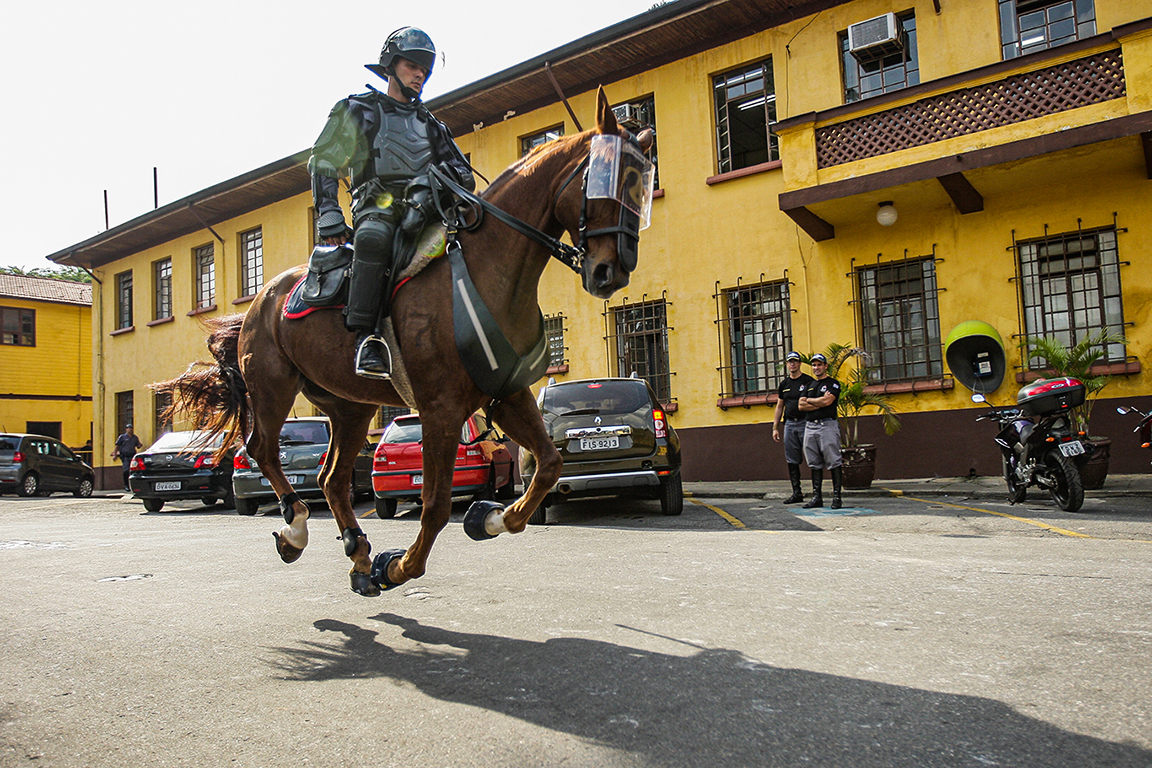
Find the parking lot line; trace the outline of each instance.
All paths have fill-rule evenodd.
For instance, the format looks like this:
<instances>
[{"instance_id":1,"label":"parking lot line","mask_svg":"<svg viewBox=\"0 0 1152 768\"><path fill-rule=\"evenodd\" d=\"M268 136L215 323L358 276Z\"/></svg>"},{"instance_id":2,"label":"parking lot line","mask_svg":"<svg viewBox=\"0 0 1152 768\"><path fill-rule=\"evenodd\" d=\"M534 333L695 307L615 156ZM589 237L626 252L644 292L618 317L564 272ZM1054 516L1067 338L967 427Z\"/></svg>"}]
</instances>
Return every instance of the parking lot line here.
<instances>
[{"instance_id":1,"label":"parking lot line","mask_svg":"<svg viewBox=\"0 0 1152 768\"><path fill-rule=\"evenodd\" d=\"M735 528L746 529L747 527L744 523L727 512L717 507L686 496L687 500L693 503L704 507L714 512Z\"/></svg>"},{"instance_id":2,"label":"parking lot line","mask_svg":"<svg viewBox=\"0 0 1152 768\"><path fill-rule=\"evenodd\" d=\"M945 506L964 510L984 513L997 516L1031 525L1062 535L1076 538L1095 539L1096 537L1081 533L1064 529L1034 520L988 509L952 504L935 500L929 500L904 495L903 497L927 504Z\"/></svg>"}]
</instances>

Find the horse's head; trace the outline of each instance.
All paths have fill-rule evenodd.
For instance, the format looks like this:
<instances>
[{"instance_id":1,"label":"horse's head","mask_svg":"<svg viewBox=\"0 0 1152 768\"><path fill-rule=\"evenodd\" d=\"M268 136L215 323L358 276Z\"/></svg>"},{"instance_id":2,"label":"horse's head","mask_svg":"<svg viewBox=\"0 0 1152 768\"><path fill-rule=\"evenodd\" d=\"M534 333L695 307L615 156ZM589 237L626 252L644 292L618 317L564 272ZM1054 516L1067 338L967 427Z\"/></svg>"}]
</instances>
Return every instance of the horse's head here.
<instances>
[{"instance_id":1,"label":"horse's head","mask_svg":"<svg viewBox=\"0 0 1152 768\"><path fill-rule=\"evenodd\" d=\"M652 165L644 155L654 144L654 132L647 128L636 137L618 124L602 87L598 93L597 128L587 134L588 152L583 185L570 184L564 195L564 209L577 212L579 223L574 229L565 222L570 234L585 250L581 272L583 285L586 291L597 298L607 299L626 285L637 265L639 230L647 226L652 194Z\"/></svg>"}]
</instances>

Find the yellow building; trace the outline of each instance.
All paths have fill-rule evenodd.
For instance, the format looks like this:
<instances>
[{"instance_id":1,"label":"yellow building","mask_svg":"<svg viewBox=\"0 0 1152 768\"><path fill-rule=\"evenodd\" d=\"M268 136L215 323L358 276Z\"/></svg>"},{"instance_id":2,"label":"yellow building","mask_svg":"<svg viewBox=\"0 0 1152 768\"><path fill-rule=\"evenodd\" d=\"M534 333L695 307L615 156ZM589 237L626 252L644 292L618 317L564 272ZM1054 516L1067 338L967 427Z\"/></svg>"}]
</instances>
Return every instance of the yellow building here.
<instances>
[{"instance_id":1,"label":"yellow building","mask_svg":"<svg viewBox=\"0 0 1152 768\"><path fill-rule=\"evenodd\" d=\"M50 278L0 273L0 419L0 431L41 434L57 438L70 447L81 448L92 438L92 289L88 284Z\"/></svg>"},{"instance_id":2,"label":"yellow building","mask_svg":"<svg viewBox=\"0 0 1152 768\"><path fill-rule=\"evenodd\" d=\"M1016 346L1027 335L1079 336L1101 328L1121 331L1129 343L1107 349L1107 370L1118 375L1103 395L1148 406L1151 389L1141 367L1152 346L1147 318L1152 276L1152 0L761 0L755 3L677 0L429 102L479 171L490 179L535 144L593 123L596 86L603 84L621 119L656 125L659 191L632 284L606 303L589 298L569 272L555 267L544 273L540 300L556 339L553 376L643 375L662 396L685 445L685 480L783 477L785 463L770 434L774 394L788 349L816 352L835 342L866 350L875 388L888 392L905 425L890 438L867 416L862 437L882 444L879 477L1000 473L990 427L974 424L974 407L943 361L943 340L961 321L980 320L995 326L1007 347L1007 380L989 399L1013 404L1017 385L1034 375ZM265 275L252 267L255 241L268 276L302 261L313 239L304 152L172 204L49 258L93 269L103 282L95 304L96 418L97 443L114 438L121 398L154 413L140 370L160 379L206 355L195 317L242 308ZM1094 410L1093 432L1117 437L1111 471L1145 471L1147 461L1123 440L1130 428L1104 402Z\"/></svg>"}]
</instances>

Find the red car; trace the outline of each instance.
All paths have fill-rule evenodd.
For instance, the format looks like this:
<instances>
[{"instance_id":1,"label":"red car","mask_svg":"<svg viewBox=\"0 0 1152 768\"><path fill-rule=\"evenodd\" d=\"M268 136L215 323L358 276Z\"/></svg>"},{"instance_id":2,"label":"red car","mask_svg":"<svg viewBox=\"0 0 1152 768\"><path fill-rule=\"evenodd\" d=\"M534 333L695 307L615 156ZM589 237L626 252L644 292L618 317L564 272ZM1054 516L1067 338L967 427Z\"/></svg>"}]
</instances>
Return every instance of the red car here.
<instances>
[{"instance_id":1,"label":"red car","mask_svg":"<svg viewBox=\"0 0 1152 768\"><path fill-rule=\"evenodd\" d=\"M422 447L422 428L419 416L414 414L396 417L385 431L377 446L373 460L372 481L377 516L387 519L395 517L399 501L420 502L423 485ZM500 439L480 439L485 431L484 421L479 415L473 415L463 425L454 472L452 496L472 496L477 499L512 499L515 495L512 456Z\"/></svg>"}]
</instances>

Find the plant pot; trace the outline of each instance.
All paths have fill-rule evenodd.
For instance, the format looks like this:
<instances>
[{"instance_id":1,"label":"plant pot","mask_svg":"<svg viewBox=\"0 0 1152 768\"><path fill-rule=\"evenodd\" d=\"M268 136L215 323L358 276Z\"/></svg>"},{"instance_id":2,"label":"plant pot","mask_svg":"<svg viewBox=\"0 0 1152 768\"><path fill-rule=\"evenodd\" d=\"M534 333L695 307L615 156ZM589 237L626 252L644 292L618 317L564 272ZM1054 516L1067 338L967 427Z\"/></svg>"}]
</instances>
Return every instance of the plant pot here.
<instances>
[{"instance_id":1,"label":"plant pot","mask_svg":"<svg viewBox=\"0 0 1152 768\"><path fill-rule=\"evenodd\" d=\"M1081 479L1085 490L1097 490L1103 487L1108 473L1109 465L1111 440L1106 438L1093 438L1089 441L1097 448L1080 468Z\"/></svg>"},{"instance_id":2,"label":"plant pot","mask_svg":"<svg viewBox=\"0 0 1152 768\"><path fill-rule=\"evenodd\" d=\"M860 490L869 488L875 476L876 445L860 445L855 447L842 447L842 484L844 489L853 490Z\"/></svg>"}]
</instances>

